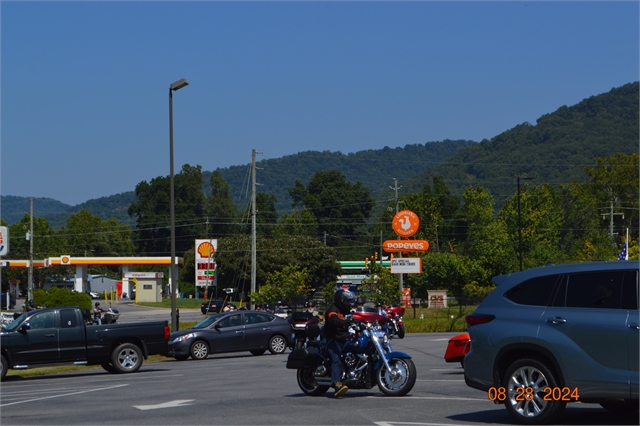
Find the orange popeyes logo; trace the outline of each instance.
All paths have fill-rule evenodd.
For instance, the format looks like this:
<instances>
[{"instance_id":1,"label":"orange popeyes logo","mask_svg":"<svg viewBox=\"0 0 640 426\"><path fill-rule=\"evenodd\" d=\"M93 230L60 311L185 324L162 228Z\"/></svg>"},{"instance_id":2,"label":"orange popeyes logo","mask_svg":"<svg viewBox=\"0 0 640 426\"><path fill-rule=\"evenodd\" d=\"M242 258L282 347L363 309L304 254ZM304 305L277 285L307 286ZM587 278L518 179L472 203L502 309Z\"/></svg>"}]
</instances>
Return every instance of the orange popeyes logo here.
<instances>
[{"instance_id":1,"label":"orange popeyes logo","mask_svg":"<svg viewBox=\"0 0 640 426\"><path fill-rule=\"evenodd\" d=\"M402 210L395 215L392 222L392 227L394 231L398 236L403 237L409 237L414 235L418 230L420 223L418 216L414 212L407 210Z\"/></svg>"},{"instance_id":2,"label":"orange popeyes logo","mask_svg":"<svg viewBox=\"0 0 640 426\"><path fill-rule=\"evenodd\" d=\"M214 246L209 242L203 242L198 246L197 251L199 255L203 258L208 258L212 256L214 254L215 250Z\"/></svg>"}]
</instances>

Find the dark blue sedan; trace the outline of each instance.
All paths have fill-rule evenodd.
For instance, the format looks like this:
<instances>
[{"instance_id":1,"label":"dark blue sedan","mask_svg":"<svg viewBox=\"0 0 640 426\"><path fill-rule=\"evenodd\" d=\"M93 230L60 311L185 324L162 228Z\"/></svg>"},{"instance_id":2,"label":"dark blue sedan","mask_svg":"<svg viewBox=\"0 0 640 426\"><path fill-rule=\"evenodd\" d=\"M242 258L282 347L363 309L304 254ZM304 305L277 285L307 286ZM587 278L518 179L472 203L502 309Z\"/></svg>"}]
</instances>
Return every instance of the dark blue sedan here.
<instances>
[{"instance_id":1,"label":"dark blue sedan","mask_svg":"<svg viewBox=\"0 0 640 426\"><path fill-rule=\"evenodd\" d=\"M170 338L168 356L172 356L177 360L186 360L190 355L194 360L206 359L210 354L219 353L248 351L254 355L261 355L268 350L273 354L283 354L288 346L291 330L288 321L266 312L244 310L221 313L210 316L189 329L171 333Z\"/></svg>"}]
</instances>

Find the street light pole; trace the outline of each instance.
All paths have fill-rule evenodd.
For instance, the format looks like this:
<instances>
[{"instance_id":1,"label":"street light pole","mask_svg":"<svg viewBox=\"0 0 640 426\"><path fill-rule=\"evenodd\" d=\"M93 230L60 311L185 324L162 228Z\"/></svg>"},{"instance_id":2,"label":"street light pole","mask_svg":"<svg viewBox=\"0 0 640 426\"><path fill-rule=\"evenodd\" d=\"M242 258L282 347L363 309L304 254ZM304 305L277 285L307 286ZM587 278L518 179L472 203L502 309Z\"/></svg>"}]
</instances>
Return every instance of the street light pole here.
<instances>
[{"instance_id":1,"label":"street light pole","mask_svg":"<svg viewBox=\"0 0 640 426\"><path fill-rule=\"evenodd\" d=\"M524 270L523 269L522 236L521 221L521 212L520 189L520 180L530 180L533 178L527 177L523 177L517 176L517 197L518 219L518 223L519 245L519 263L520 271Z\"/></svg>"},{"instance_id":2,"label":"street light pole","mask_svg":"<svg viewBox=\"0 0 640 426\"><path fill-rule=\"evenodd\" d=\"M173 121L173 106L172 93L188 85L187 80L183 78L171 84L169 92L169 115L170 137L170 234L171 253L170 276L171 302L171 313L172 331L178 331L176 293L177 288L176 267L175 238L175 201L174 178Z\"/></svg>"}]
</instances>

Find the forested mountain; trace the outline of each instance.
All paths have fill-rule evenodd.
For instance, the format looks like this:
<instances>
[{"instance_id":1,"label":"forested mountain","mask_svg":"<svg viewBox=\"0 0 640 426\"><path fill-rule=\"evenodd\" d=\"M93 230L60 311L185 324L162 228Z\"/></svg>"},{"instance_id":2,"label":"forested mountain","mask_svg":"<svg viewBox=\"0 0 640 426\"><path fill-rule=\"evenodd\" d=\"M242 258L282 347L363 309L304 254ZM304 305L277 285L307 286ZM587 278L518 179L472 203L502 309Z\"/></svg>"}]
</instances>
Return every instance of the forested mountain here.
<instances>
[{"instance_id":1,"label":"forested mountain","mask_svg":"<svg viewBox=\"0 0 640 426\"><path fill-rule=\"evenodd\" d=\"M400 181L408 179L440 163L462 149L475 145L477 142L460 140L445 140L441 142L431 142L394 148L386 147L380 150L369 150L346 154L339 152L321 151L308 151L275 159L262 160L256 163L257 171L258 192L267 192L275 195L277 199L276 208L280 214L291 210L291 200L287 189L292 188L297 180L308 183L317 171L339 170L351 182L361 182L364 186L376 192L393 184L393 177ZM242 210L248 203L247 186L250 181L250 166L236 166L217 170L228 183L235 202ZM209 173L204 172L205 182L209 182Z\"/></svg>"},{"instance_id":2,"label":"forested mountain","mask_svg":"<svg viewBox=\"0 0 640 426\"><path fill-rule=\"evenodd\" d=\"M609 92L588 98L571 107L561 106L555 112L541 116L535 124L523 123L493 138L463 149L442 163L403 183L409 193L419 191L425 182L430 182L433 175L442 175L453 195L461 195L465 187L472 185L481 185L490 190L499 204L516 191L516 176L531 176L533 185L547 183L553 185L585 180L584 166L594 166L596 158L611 156L616 153L638 153L639 129L639 83L635 82L613 89Z\"/></svg>"},{"instance_id":3,"label":"forested mountain","mask_svg":"<svg viewBox=\"0 0 640 426\"><path fill-rule=\"evenodd\" d=\"M539 118L535 124L523 123L492 138L481 142L447 140L378 150L368 150L347 154L325 151L309 151L274 159L268 159L257 162L258 191L273 194L277 197L276 208L280 214L291 210L291 201L287 189L292 188L298 179L306 185L317 171L335 170L342 172L350 182L362 182L363 186L370 189L376 204L376 210L383 209L394 195L390 187L395 177L403 187L400 196L419 192L425 183L431 183L433 176L440 174L453 196L460 197L468 185L481 185L490 190L499 205L516 191L516 176L529 176L534 184L548 183L553 185L585 180L584 166L594 166L595 159L622 153L638 152L639 128L639 83L635 82L586 99L574 106L564 106ZM38 198L34 204L34 215L48 220L55 229L62 226L69 215L84 209L104 219L115 217L122 223L135 224L127 213L129 205L136 199L133 189L138 182L132 182L132 191L91 200L73 207L51 199ZM240 209L246 208L249 199L250 167L246 165L217 169L229 185L233 199ZM29 197L2 196L1 215L10 224L20 220L29 210ZM206 186L211 172L204 172Z\"/></svg>"}]
</instances>

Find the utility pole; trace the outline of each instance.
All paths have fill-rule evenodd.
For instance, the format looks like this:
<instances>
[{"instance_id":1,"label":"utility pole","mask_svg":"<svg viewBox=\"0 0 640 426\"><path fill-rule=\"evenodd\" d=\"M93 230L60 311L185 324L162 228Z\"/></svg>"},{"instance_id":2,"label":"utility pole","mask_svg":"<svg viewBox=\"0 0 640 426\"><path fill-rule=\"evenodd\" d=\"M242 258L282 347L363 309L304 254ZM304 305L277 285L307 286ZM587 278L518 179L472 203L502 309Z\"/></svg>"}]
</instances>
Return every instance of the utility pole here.
<instances>
[{"instance_id":1,"label":"utility pole","mask_svg":"<svg viewBox=\"0 0 640 426\"><path fill-rule=\"evenodd\" d=\"M613 197L611 200L610 205L610 212L608 213L603 213L602 216L604 220L605 216L609 216L610 218L610 222L609 226L610 236L613 240L614 234L613 228L614 224L614 216L622 216L622 219L624 219L624 214L622 213L614 213L613 208L614 210L614 202L617 201L617 197Z\"/></svg>"},{"instance_id":2,"label":"utility pole","mask_svg":"<svg viewBox=\"0 0 640 426\"><path fill-rule=\"evenodd\" d=\"M211 250L209 250L209 253L207 261L207 269L206 282L204 290L204 300L207 301L208 299L209 276L208 273L210 269ZM209 222L208 215L206 218L205 239L209 240L208 232ZM211 244L211 241L209 241L209 244ZM197 288L196 291L197 293Z\"/></svg>"},{"instance_id":3,"label":"utility pole","mask_svg":"<svg viewBox=\"0 0 640 426\"><path fill-rule=\"evenodd\" d=\"M28 276L28 301L33 300L33 245L34 241L33 228L33 198L30 198L30 229L29 233L30 249L30 258Z\"/></svg>"},{"instance_id":4,"label":"utility pole","mask_svg":"<svg viewBox=\"0 0 640 426\"><path fill-rule=\"evenodd\" d=\"M252 183L251 206L252 221L251 234L251 296L256 292L256 263L257 259L256 252L256 151L254 148L252 151ZM251 302L251 308L253 308L253 302Z\"/></svg>"},{"instance_id":5,"label":"utility pole","mask_svg":"<svg viewBox=\"0 0 640 426\"><path fill-rule=\"evenodd\" d=\"M394 190L395 190L395 210L396 214L398 213L399 209L398 190L402 188L402 186L398 187L398 183L396 178L394 178L394 187L389 187ZM399 274L399 289L402 295L403 287L403 274ZM398 257L402 257L402 253L398 253Z\"/></svg>"}]
</instances>

